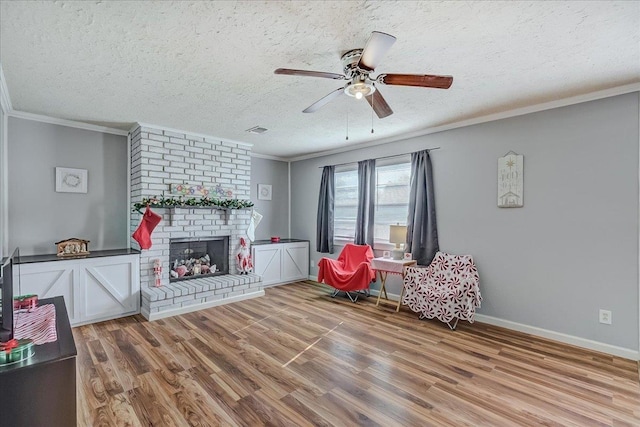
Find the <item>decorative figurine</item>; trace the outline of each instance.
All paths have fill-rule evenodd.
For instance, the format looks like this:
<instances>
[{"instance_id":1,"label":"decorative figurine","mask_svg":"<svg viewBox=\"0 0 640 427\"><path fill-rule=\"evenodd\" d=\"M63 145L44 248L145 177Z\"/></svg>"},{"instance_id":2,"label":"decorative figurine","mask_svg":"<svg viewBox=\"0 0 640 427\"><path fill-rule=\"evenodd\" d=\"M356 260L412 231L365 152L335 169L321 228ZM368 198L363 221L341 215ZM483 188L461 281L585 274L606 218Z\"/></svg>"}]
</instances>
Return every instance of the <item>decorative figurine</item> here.
<instances>
[{"instance_id":1,"label":"decorative figurine","mask_svg":"<svg viewBox=\"0 0 640 427\"><path fill-rule=\"evenodd\" d=\"M88 248L88 244L90 241L82 239L76 238L70 238L55 243L57 246L57 256L66 257L78 257L85 256L89 254Z\"/></svg>"},{"instance_id":2,"label":"decorative figurine","mask_svg":"<svg viewBox=\"0 0 640 427\"><path fill-rule=\"evenodd\" d=\"M201 265L199 260L196 260L192 268L192 275L200 275L201 273Z\"/></svg>"},{"instance_id":3,"label":"decorative figurine","mask_svg":"<svg viewBox=\"0 0 640 427\"><path fill-rule=\"evenodd\" d=\"M161 279L162 267L161 262L158 258L154 260L154 265L153 270L154 268L155 282L155 286L160 288L161 284Z\"/></svg>"},{"instance_id":4,"label":"decorative figurine","mask_svg":"<svg viewBox=\"0 0 640 427\"><path fill-rule=\"evenodd\" d=\"M244 238L240 238L240 248L237 254L237 260L238 264L237 267L239 274L247 274L253 271L253 266L250 251Z\"/></svg>"}]
</instances>

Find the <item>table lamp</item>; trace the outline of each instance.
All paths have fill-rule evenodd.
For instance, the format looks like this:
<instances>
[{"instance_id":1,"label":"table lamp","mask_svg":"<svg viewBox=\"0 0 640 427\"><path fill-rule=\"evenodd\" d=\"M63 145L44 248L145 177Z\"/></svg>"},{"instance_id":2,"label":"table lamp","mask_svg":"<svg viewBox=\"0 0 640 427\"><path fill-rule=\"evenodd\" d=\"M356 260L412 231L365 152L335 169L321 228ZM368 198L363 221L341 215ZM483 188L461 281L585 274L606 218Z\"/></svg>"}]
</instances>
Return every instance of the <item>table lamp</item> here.
<instances>
[{"instance_id":1,"label":"table lamp","mask_svg":"<svg viewBox=\"0 0 640 427\"><path fill-rule=\"evenodd\" d=\"M390 232L389 243L395 243L395 247L392 251L394 261L403 259L404 253L404 247L406 240L407 227L404 225L390 225Z\"/></svg>"}]
</instances>

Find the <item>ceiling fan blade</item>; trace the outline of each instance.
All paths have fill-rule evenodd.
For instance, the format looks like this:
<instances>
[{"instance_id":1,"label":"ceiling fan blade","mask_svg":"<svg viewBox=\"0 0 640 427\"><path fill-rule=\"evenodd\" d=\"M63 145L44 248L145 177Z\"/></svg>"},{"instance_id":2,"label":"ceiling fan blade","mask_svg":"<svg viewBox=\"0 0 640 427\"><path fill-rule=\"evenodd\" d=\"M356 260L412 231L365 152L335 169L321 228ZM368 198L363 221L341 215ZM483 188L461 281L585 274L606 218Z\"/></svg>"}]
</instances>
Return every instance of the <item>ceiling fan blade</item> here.
<instances>
[{"instance_id":1,"label":"ceiling fan blade","mask_svg":"<svg viewBox=\"0 0 640 427\"><path fill-rule=\"evenodd\" d=\"M344 93L344 88L339 88L330 93L313 104L305 109L302 113L312 113L316 111L331 101L339 96Z\"/></svg>"},{"instance_id":2,"label":"ceiling fan blade","mask_svg":"<svg viewBox=\"0 0 640 427\"><path fill-rule=\"evenodd\" d=\"M373 71L380 62L382 58L393 44L394 44L397 39L393 36L385 33L374 31L369 38L363 50L358 66L361 70Z\"/></svg>"},{"instance_id":3,"label":"ceiling fan blade","mask_svg":"<svg viewBox=\"0 0 640 427\"><path fill-rule=\"evenodd\" d=\"M343 75L334 73L313 71L302 70L279 68L274 71L274 74L293 75L327 78L339 80L344 80L346 77Z\"/></svg>"},{"instance_id":4,"label":"ceiling fan blade","mask_svg":"<svg viewBox=\"0 0 640 427\"><path fill-rule=\"evenodd\" d=\"M452 85L453 80L453 76L427 75L401 74L381 74L376 79L378 82L386 85L395 85L410 86L434 88L447 89Z\"/></svg>"},{"instance_id":5,"label":"ceiling fan blade","mask_svg":"<svg viewBox=\"0 0 640 427\"><path fill-rule=\"evenodd\" d=\"M392 110L378 89L373 94L365 97L368 102L372 107L377 116L381 119L393 114Z\"/></svg>"}]
</instances>

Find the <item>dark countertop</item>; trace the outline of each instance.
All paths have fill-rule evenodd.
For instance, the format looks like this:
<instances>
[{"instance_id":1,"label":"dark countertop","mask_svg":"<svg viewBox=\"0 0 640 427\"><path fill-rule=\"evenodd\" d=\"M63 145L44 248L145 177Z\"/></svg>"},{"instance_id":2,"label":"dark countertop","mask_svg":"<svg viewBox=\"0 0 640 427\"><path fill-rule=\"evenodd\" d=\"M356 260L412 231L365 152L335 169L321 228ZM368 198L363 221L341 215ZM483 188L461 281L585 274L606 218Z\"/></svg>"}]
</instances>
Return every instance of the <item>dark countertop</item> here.
<instances>
[{"instance_id":1,"label":"dark countertop","mask_svg":"<svg viewBox=\"0 0 640 427\"><path fill-rule=\"evenodd\" d=\"M35 350L35 355L26 360L8 365L0 366L0 379L2 374L24 368L43 365L43 364L61 360L76 356L77 352L68 317L64 300L62 296L38 300L38 305L55 304L56 315L57 341L34 346Z\"/></svg>"},{"instance_id":2,"label":"dark countertop","mask_svg":"<svg viewBox=\"0 0 640 427\"><path fill-rule=\"evenodd\" d=\"M266 245L284 243L308 242L310 241L308 240L296 239L289 239L281 238L279 242L271 242L271 240L257 240L251 243L251 245Z\"/></svg>"},{"instance_id":3,"label":"dark countertop","mask_svg":"<svg viewBox=\"0 0 640 427\"><path fill-rule=\"evenodd\" d=\"M98 258L102 257L126 255L135 255L140 254L140 251L132 248L123 248L125 249L101 250L91 251L88 255L75 257L59 257L55 254L32 255L26 256L20 256L18 259L17 264L23 264L54 261L59 261L79 259Z\"/></svg>"}]
</instances>

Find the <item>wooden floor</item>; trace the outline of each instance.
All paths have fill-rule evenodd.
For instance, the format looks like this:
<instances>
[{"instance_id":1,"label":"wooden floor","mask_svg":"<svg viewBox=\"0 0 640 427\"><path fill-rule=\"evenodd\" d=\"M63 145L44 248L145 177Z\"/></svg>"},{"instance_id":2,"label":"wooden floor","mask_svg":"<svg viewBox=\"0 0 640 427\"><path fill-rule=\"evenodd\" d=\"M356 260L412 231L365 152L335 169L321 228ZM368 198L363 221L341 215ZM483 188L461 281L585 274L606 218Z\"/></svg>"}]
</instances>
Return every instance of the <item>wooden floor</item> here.
<instances>
[{"instance_id":1,"label":"wooden floor","mask_svg":"<svg viewBox=\"0 0 640 427\"><path fill-rule=\"evenodd\" d=\"M395 426L510 426L515 425L640 426L640 389L637 363L487 325L462 323L454 333L439 321L421 321L405 307L399 314L392 305L376 307L373 296L353 304L343 297L329 298L327 288L308 282L266 289L267 296L152 322L136 316L73 329L78 349L78 426L169 426L174 425L273 426L341 426L364 425Z\"/></svg>"}]
</instances>

